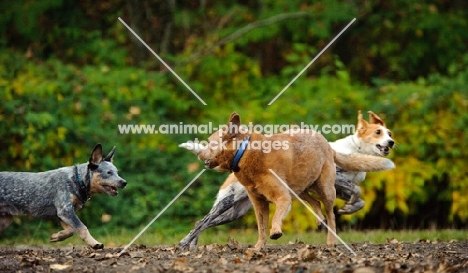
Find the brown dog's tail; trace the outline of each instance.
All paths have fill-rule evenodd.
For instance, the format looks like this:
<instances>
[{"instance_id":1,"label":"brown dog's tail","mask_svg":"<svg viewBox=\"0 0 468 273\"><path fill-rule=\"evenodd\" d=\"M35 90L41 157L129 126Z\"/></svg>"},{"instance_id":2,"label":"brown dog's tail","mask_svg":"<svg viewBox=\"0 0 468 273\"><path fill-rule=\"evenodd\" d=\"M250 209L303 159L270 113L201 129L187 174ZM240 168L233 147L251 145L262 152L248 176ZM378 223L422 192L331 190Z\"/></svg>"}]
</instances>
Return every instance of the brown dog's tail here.
<instances>
[{"instance_id":1,"label":"brown dog's tail","mask_svg":"<svg viewBox=\"0 0 468 273\"><path fill-rule=\"evenodd\" d=\"M392 169L395 168L395 164L389 159L376 156L362 154L356 153L345 155L334 151L334 160L337 165L343 169L348 171L367 172L372 172Z\"/></svg>"}]
</instances>

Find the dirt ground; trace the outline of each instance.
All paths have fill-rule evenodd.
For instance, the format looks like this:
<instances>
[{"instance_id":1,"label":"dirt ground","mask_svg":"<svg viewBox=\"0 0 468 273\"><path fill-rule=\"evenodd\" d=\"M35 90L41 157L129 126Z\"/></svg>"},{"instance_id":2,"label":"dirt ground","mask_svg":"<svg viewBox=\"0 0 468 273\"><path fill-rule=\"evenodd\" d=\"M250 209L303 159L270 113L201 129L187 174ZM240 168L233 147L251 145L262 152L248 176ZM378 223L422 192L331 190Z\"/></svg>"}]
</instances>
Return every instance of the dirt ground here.
<instances>
[{"instance_id":1,"label":"dirt ground","mask_svg":"<svg viewBox=\"0 0 468 273\"><path fill-rule=\"evenodd\" d=\"M394 240L384 244L358 243L350 245L356 256L342 244L333 248L322 245L310 245L300 242L282 245L267 245L265 250L258 252L252 251L248 245L241 245L233 239L227 244L213 244L200 246L194 251L182 251L173 246L162 246L150 247L139 245L132 246L118 258L118 254L123 248L106 248L102 250L93 250L83 246L75 247L60 247L0 246L0 272L161 272L256 272L260 273L281 272L357 272L361 273L382 272L468 272L468 242L438 242L422 241L414 243L402 243Z\"/></svg>"}]
</instances>

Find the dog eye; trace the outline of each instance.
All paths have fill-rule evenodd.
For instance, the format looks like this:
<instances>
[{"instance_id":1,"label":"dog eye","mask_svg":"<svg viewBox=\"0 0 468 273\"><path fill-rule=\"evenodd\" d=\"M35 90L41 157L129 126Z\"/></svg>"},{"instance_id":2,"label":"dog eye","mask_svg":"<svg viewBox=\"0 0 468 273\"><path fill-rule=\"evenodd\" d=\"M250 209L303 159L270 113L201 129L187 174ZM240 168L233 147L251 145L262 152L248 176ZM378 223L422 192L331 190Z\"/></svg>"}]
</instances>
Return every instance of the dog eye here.
<instances>
[{"instance_id":1,"label":"dog eye","mask_svg":"<svg viewBox=\"0 0 468 273\"><path fill-rule=\"evenodd\" d=\"M375 133L378 135L380 135L381 131L380 130L376 130Z\"/></svg>"},{"instance_id":2,"label":"dog eye","mask_svg":"<svg viewBox=\"0 0 468 273\"><path fill-rule=\"evenodd\" d=\"M391 138L392 135L391 131L390 133L389 131L388 134Z\"/></svg>"},{"instance_id":3,"label":"dog eye","mask_svg":"<svg viewBox=\"0 0 468 273\"><path fill-rule=\"evenodd\" d=\"M107 173L108 175L112 175L114 173L112 171L108 171Z\"/></svg>"}]
</instances>

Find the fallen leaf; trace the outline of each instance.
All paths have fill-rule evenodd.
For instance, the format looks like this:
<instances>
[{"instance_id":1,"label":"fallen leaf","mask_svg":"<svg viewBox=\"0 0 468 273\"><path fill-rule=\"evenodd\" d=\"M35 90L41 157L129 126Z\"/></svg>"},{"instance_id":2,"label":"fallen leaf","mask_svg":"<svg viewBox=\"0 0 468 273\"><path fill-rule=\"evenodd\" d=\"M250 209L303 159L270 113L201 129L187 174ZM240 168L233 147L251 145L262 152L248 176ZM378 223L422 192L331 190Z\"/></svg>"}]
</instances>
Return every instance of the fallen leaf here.
<instances>
[{"instance_id":1,"label":"fallen leaf","mask_svg":"<svg viewBox=\"0 0 468 273\"><path fill-rule=\"evenodd\" d=\"M20 266L23 267L30 267L35 266L39 264L40 260L34 257L28 258L30 257L23 257L20 263Z\"/></svg>"},{"instance_id":2,"label":"fallen leaf","mask_svg":"<svg viewBox=\"0 0 468 273\"><path fill-rule=\"evenodd\" d=\"M192 272L193 270L193 268L189 267L187 264L187 258L183 257L176 259L172 265L172 267L174 270L186 272Z\"/></svg>"},{"instance_id":3,"label":"fallen leaf","mask_svg":"<svg viewBox=\"0 0 468 273\"><path fill-rule=\"evenodd\" d=\"M218 261L219 264L224 265L228 264L228 262L225 258L221 257Z\"/></svg>"},{"instance_id":4,"label":"fallen leaf","mask_svg":"<svg viewBox=\"0 0 468 273\"><path fill-rule=\"evenodd\" d=\"M255 265L254 272L259 273L270 273L275 271L273 269L268 267L268 266L261 265L257 265L256 267Z\"/></svg>"},{"instance_id":5,"label":"fallen leaf","mask_svg":"<svg viewBox=\"0 0 468 273\"><path fill-rule=\"evenodd\" d=\"M297 251L298 257L300 259L304 261L310 262L311 261L315 259L316 257L315 251L313 251L307 244L306 246L302 248Z\"/></svg>"},{"instance_id":6,"label":"fallen leaf","mask_svg":"<svg viewBox=\"0 0 468 273\"><path fill-rule=\"evenodd\" d=\"M247 248L244 254L247 260L256 259L264 257L264 252L258 251L252 248Z\"/></svg>"},{"instance_id":7,"label":"fallen leaf","mask_svg":"<svg viewBox=\"0 0 468 273\"><path fill-rule=\"evenodd\" d=\"M129 253L131 258L141 258L145 256L141 253L142 252L137 251L133 251Z\"/></svg>"},{"instance_id":8,"label":"fallen leaf","mask_svg":"<svg viewBox=\"0 0 468 273\"><path fill-rule=\"evenodd\" d=\"M105 258L109 259L113 258L117 258L118 256L118 254L108 253L105 255Z\"/></svg>"},{"instance_id":9,"label":"fallen leaf","mask_svg":"<svg viewBox=\"0 0 468 273\"><path fill-rule=\"evenodd\" d=\"M284 256L279 259L278 260L279 263L282 263L287 260L291 258L291 256L292 255L288 254Z\"/></svg>"},{"instance_id":10,"label":"fallen leaf","mask_svg":"<svg viewBox=\"0 0 468 273\"><path fill-rule=\"evenodd\" d=\"M65 270L71 267L71 264L51 264L50 267L51 270L55 270L60 271Z\"/></svg>"},{"instance_id":11,"label":"fallen leaf","mask_svg":"<svg viewBox=\"0 0 468 273\"><path fill-rule=\"evenodd\" d=\"M353 273L374 273L376 272L375 269L374 269L370 267L360 267L362 268L358 268L353 271Z\"/></svg>"},{"instance_id":12,"label":"fallen leaf","mask_svg":"<svg viewBox=\"0 0 468 273\"><path fill-rule=\"evenodd\" d=\"M231 250L236 250L241 248L241 247L240 243L231 237L229 237L228 240L228 245Z\"/></svg>"}]
</instances>

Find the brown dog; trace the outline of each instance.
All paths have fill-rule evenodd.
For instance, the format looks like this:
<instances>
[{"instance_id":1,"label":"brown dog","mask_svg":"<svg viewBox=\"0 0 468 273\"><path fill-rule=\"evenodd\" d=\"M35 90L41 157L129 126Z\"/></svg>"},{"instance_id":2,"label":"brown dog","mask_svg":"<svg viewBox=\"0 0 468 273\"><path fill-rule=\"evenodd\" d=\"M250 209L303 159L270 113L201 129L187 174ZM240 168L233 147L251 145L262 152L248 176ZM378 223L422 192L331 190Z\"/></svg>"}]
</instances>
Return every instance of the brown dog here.
<instances>
[{"instance_id":1,"label":"brown dog","mask_svg":"<svg viewBox=\"0 0 468 273\"><path fill-rule=\"evenodd\" d=\"M307 192L313 192L317 194L319 200L323 203L326 214L326 219L331 230L335 231L335 217L333 211L333 207L335 199L335 163L345 170L366 172L392 168L394 166L392 161L383 158L359 154L345 155L335 152L321 134L311 130L305 130L268 136L255 133L242 132L239 114L234 112L230 117L228 124L225 129L217 131L209 137L209 145L198 154L198 158L205 161L205 168L228 172L233 170L237 179L246 189L254 207L258 228L259 237L254 249L260 250L266 243L266 230L268 225L269 207L269 202L273 202L276 206L270 231L270 239L279 239L282 235L282 222L290 210L292 198L288 190L275 176L272 171L282 178L293 191L310 203L317 202L309 196ZM326 243L333 246L336 242L336 238L329 230Z\"/></svg>"}]
</instances>

